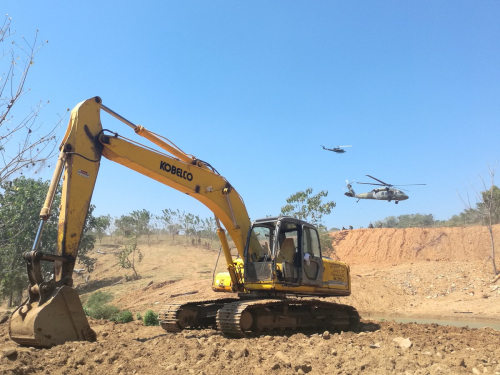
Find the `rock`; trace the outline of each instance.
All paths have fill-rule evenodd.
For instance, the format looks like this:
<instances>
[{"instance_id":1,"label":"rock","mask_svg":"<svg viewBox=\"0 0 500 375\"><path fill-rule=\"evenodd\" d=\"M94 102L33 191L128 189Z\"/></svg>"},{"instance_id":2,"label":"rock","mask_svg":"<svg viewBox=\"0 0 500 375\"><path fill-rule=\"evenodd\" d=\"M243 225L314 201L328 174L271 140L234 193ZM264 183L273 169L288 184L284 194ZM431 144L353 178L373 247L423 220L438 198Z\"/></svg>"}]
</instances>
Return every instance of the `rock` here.
<instances>
[{"instance_id":1,"label":"rock","mask_svg":"<svg viewBox=\"0 0 500 375\"><path fill-rule=\"evenodd\" d=\"M9 320L10 316L8 313L3 314L0 318L0 324L2 324Z\"/></svg>"},{"instance_id":2,"label":"rock","mask_svg":"<svg viewBox=\"0 0 500 375\"><path fill-rule=\"evenodd\" d=\"M380 348L380 343L378 342L370 345L370 348L375 349Z\"/></svg>"},{"instance_id":3,"label":"rock","mask_svg":"<svg viewBox=\"0 0 500 375\"><path fill-rule=\"evenodd\" d=\"M247 357L249 356L249 352L247 348L244 348L244 349L236 353L233 358L236 359L238 359L242 357Z\"/></svg>"},{"instance_id":4,"label":"rock","mask_svg":"<svg viewBox=\"0 0 500 375\"><path fill-rule=\"evenodd\" d=\"M478 369L474 367L472 370L472 373L478 375L482 373L478 370Z\"/></svg>"},{"instance_id":5,"label":"rock","mask_svg":"<svg viewBox=\"0 0 500 375\"><path fill-rule=\"evenodd\" d=\"M275 353L275 357L280 361L284 363L290 363L290 361L289 357L282 352L283 351L279 351Z\"/></svg>"},{"instance_id":6,"label":"rock","mask_svg":"<svg viewBox=\"0 0 500 375\"><path fill-rule=\"evenodd\" d=\"M2 349L2 356L5 357L15 357L13 356L17 355L17 349L13 348L4 348L6 349Z\"/></svg>"},{"instance_id":7,"label":"rock","mask_svg":"<svg viewBox=\"0 0 500 375\"><path fill-rule=\"evenodd\" d=\"M409 338L397 337L393 339L393 343L394 342L400 347L404 349L408 349L412 347L412 343L410 339Z\"/></svg>"},{"instance_id":8,"label":"rock","mask_svg":"<svg viewBox=\"0 0 500 375\"><path fill-rule=\"evenodd\" d=\"M177 366L176 364L172 364L166 367L165 368L166 373L168 373L170 371L174 372L177 371Z\"/></svg>"},{"instance_id":9,"label":"rock","mask_svg":"<svg viewBox=\"0 0 500 375\"><path fill-rule=\"evenodd\" d=\"M294 367L297 373L303 373L305 374L310 372L311 370L312 372L312 367L311 365L303 364L304 365L299 365Z\"/></svg>"},{"instance_id":10,"label":"rock","mask_svg":"<svg viewBox=\"0 0 500 375\"><path fill-rule=\"evenodd\" d=\"M326 340L330 339L331 336L330 335L329 331L325 331L322 336L322 338Z\"/></svg>"},{"instance_id":11,"label":"rock","mask_svg":"<svg viewBox=\"0 0 500 375\"><path fill-rule=\"evenodd\" d=\"M331 349L331 350L330 354L334 356L337 356L338 352L337 349Z\"/></svg>"}]
</instances>

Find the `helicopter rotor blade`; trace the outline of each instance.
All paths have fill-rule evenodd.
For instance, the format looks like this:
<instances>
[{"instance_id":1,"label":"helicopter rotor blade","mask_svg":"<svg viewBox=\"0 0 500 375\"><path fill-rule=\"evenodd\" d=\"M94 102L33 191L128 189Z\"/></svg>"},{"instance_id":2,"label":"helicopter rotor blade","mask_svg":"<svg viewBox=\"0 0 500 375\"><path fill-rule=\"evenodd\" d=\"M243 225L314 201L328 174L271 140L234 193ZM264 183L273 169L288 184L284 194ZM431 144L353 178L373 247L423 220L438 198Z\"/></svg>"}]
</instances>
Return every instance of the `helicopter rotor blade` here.
<instances>
[{"instance_id":1,"label":"helicopter rotor blade","mask_svg":"<svg viewBox=\"0 0 500 375\"><path fill-rule=\"evenodd\" d=\"M365 175L379 182L385 186L389 186L390 187L394 185L390 184L389 184L382 181L372 176L368 175Z\"/></svg>"},{"instance_id":2,"label":"helicopter rotor blade","mask_svg":"<svg viewBox=\"0 0 500 375\"><path fill-rule=\"evenodd\" d=\"M395 186L410 186L423 185L427 185L425 184L399 184L397 185L392 185Z\"/></svg>"},{"instance_id":3,"label":"helicopter rotor blade","mask_svg":"<svg viewBox=\"0 0 500 375\"><path fill-rule=\"evenodd\" d=\"M351 145L347 145L345 146L338 146L338 148L353 147Z\"/></svg>"},{"instance_id":4,"label":"helicopter rotor blade","mask_svg":"<svg viewBox=\"0 0 500 375\"><path fill-rule=\"evenodd\" d=\"M373 183L369 183L357 182L357 184L366 184L370 185L383 186L387 186L389 185L381 184Z\"/></svg>"}]
</instances>

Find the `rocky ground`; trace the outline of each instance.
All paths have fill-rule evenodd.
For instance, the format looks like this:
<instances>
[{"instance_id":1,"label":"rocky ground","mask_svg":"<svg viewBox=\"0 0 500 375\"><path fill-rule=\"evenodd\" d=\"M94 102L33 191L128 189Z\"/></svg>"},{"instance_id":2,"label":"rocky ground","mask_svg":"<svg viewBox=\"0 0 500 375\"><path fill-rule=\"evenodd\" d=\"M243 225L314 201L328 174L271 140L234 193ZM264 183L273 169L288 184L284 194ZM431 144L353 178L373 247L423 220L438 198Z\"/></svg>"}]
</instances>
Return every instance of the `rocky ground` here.
<instances>
[{"instance_id":1,"label":"rocky ground","mask_svg":"<svg viewBox=\"0 0 500 375\"><path fill-rule=\"evenodd\" d=\"M500 332L488 328L474 329L428 324L399 324L392 322L374 322L363 320L360 332L349 332L313 334L298 333L290 336L266 336L244 339L229 339L212 330L188 331L178 334L167 333L159 327L147 327L138 322L119 324L102 321L91 321L92 325L99 335L96 343L74 342L48 349L21 348L16 346L8 337L6 324L0 326L0 345L1 349L0 370L1 374L111 374L115 373L130 374L284 374L408 374L500 374Z\"/></svg>"},{"instance_id":2,"label":"rocky ground","mask_svg":"<svg viewBox=\"0 0 500 375\"><path fill-rule=\"evenodd\" d=\"M49 349L20 348L8 337L8 323L0 324L0 374L107 374L111 373L136 374L256 374L323 373L344 374L500 374L500 331L489 328L476 329L432 324L400 324L390 320L392 316L416 318L500 322L500 280L494 280L488 255L488 237L484 242L482 228L437 228L429 230L359 230L338 232L333 239L339 257L352 265L353 295L339 301L355 306L364 317L359 332L327 332L235 339L229 339L212 330L188 331L177 334L167 333L159 327L146 327L139 321L123 324L101 321L91 321L91 325L98 335L98 342L69 343ZM210 290L211 268L217 256L215 251L192 248L185 245L166 246L160 243L142 247L145 257L138 269L142 279L128 282L130 272L117 268L112 246L102 247L98 257L98 267L89 280L77 279L83 301L95 290L110 291L116 296L112 304L139 314L149 309L160 310L162 303L220 296ZM375 315L385 319L370 320L366 318ZM494 236L499 237L500 227L496 226Z\"/></svg>"}]
</instances>

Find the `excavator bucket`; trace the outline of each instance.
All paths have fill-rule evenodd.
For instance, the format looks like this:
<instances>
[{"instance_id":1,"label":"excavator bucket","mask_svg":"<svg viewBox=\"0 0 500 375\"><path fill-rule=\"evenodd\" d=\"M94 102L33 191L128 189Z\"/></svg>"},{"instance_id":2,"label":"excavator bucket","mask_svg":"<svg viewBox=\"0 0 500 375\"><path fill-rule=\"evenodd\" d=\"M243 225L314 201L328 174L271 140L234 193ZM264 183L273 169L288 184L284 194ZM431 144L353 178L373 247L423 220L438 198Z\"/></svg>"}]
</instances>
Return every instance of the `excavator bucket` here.
<instances>
[{"instance_id":1,"label":"excavator bucket","mask_svg":"<svg viewBox=\"0 0 500 375\"><path fill-rule=\"evenodd\" d=\"M50 347L62 344L68 341L96 341L96 333L91 329L76 290L68 286L55 288L50 297L41 305L37 302L27 303L20 306L13 314L10 321L10 326L9 333L12 340L19 344L23 345L41 347Z\"/></svg>"}]
</instances>

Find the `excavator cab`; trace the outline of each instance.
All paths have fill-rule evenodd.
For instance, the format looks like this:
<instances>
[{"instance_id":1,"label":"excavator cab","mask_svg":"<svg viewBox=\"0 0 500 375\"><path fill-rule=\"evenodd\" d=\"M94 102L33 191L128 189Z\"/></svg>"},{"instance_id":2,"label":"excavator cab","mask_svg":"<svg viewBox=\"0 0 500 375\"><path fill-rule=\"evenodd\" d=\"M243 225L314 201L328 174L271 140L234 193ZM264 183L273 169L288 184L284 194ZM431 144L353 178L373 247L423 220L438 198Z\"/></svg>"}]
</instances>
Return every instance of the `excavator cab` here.
<instances>
[{"instance_id":1,"label":"excavator cab","mask_svg":"<svg viewBox=\"0 0 500 375\"><path fill-rule=\"evenodd\" d=\"M270 217L256 220L250 229L245 252L245 288L249 290L280 290L279 284L290 288L309 285L314 286L323 286L323 262L318 234L315 227L301 220L289 217Z\"/></svg>"}]
</instances>

